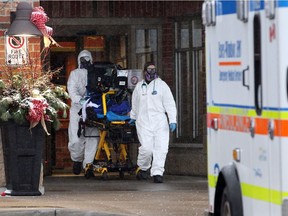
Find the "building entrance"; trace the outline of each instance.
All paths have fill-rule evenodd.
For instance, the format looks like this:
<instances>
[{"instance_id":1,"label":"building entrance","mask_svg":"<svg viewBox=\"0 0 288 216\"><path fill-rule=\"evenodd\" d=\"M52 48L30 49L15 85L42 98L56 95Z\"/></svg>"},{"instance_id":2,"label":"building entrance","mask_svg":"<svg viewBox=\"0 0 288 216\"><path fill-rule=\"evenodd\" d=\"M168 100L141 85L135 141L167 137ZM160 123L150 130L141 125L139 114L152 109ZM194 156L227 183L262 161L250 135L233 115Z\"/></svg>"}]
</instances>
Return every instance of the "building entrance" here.
<instances>
[{"instance_id":1,"label":"building entrance","mask_svg":"<svg viewBox=\"0 0 288 216\"><path fill-rule=\"evenodd\" d=\"M66 89L67 82L70 72L78 66L77 61L77 57L79 52L84 49L88 50L91 52L94 62L111 62L118 65L122 68L127 68L127 36L123 35L84 35L86 36L74 37L60 37L55 39L62 47L52 47L50 55L50 66L52 70L61 68L60 72L52 78L55 85L59 85ZM52 135L47 144L45 152L45 175L52 175L53 173L70 172L72 168L72 163L68 149L68 133L69 117L60 120L61 126L59 130L52 132ZM70 105L70 100L66 102Z\"/></svg>"}]
</instances>

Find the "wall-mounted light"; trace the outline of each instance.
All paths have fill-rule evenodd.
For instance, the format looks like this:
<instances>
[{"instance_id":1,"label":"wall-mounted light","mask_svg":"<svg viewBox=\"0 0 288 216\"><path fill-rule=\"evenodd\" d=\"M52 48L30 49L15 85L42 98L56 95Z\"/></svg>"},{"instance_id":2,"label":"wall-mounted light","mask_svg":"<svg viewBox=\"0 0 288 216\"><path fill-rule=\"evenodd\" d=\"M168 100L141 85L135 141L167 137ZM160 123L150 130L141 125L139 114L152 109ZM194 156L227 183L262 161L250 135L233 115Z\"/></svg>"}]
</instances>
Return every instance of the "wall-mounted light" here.
<instances>
[{"instance_id":1,"label":"wall-mounted light","mask_svg":"<svg viewBox=\"0 0 288 216\"><path fill-rule=\"evenodd\" d=\"M32 10L32 6L29 3L25 2L20 2L17 6L16 11L16 15L15 19L12 23L10 27L7 32L7 35L12 36L41 36L43 35L39 29L30 21L31 14L33 9Z\"/></svg>"}]
</instances>

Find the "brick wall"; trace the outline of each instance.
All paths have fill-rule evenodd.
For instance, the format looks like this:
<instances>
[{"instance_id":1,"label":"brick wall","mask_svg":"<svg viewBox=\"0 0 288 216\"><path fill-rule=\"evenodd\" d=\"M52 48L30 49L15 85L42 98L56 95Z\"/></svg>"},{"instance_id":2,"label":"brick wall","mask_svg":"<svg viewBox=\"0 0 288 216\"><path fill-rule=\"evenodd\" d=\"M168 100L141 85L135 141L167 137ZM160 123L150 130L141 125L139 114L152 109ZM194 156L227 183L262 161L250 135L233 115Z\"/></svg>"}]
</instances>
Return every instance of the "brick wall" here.
<instances>
[{"instance_id":1,"label":"brick wall","mask_svg":"<svg viewBox=\"0 0 288 216\"><path fill-rule=\"evenodd\" d=\"M174 74L173 73L175 68L173 62L174 64L174 31L173 20L169 19L167 19L167 20L163 26L162 31L163 31L163 35L162 40L163 41L162 48L162 58L163 62L162 66L163 70L163 78L167 83L169 86L173 87Z\"/></svg>"},{"instance_id":2,"label":"brick wall","mask_svg":"<svg viewBox=\"0 0 288 216\"><path fill-rule=\"evenodd\" d=\"M15 12L18 2L14 1L0 1L0 9L1 7L0 14L0 72L2 71L1 66L2 68L5 64L5 32L10 26L10 12ZM30 38L29 41L29 50L34 56L40 54L40 38ZM5 186L5 178L4 163L2 145L2 141L0 141L0 187ZM31 7L39 6L39 1L37 0L30 0L26 1L31 4L33 6Z\"/></svg>"},{"instance_id":3,"label":"brick wall","mask_svg":"<svg viewBox=\"0 0 288 216\"><path fill-rule=\"evenodd\" d=\"M59 172L57 171L63 172L65 169L65 173L67 171L72 171L72 161L70 158L70 153L67 146L68 146L68 125L69 121L68 119L65 119L61 120L61 127L55 134L55 154L56 158L55 159L55 163L53 172Z\"/></svg>"},{"instance_id":4,"label":"brick wall","mask_svg":"<svg viewBox=\"0 0 288 216\"><path fill-rule=\"evenodd\" d=\"M94 1L89 1L40 1L46 12L51 18L76 18L86 18L95 17L99 18L108 17L150 17L173 17L178 16L193 15L193 13L201 11L202 3L204 1Z\"/></svg>"}]
</instances>

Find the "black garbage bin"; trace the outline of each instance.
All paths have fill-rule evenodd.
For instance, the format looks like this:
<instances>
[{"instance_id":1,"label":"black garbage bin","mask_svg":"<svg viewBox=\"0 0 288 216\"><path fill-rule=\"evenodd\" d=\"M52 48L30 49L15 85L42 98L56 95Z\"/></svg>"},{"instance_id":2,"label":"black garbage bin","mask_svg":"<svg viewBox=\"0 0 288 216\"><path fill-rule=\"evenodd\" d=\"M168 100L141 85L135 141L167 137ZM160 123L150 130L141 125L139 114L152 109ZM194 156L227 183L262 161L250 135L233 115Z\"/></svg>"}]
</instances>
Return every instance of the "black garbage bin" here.
<instances>
[{"instance_id":1,"label":"black garbage bin","mask_svg":"<svg viewBox=\"0 0 288 216\"><path fill-rule=\"evenodd\" d=\"M39 190L39 184L41 169L42 158L42 154L45 142L45 133L40 123L35 128L29 129L29 123L24 124L20 125L12 121L6 122L1 122L1 133L4 158L6 181L6 186L7 190L6 194L13 196L37 196L42 194Z\"/></svg>"}]
</instances>

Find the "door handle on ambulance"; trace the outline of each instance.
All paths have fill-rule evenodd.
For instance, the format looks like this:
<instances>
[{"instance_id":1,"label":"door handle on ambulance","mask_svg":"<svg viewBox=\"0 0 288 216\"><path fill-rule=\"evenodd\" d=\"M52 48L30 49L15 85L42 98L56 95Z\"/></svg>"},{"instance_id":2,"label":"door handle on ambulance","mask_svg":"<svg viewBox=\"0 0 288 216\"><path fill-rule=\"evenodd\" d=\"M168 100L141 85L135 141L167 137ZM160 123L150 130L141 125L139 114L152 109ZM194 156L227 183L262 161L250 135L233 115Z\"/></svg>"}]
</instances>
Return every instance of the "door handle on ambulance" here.
<instances>
[{"instance_id":1,"label":"door handle on ambulance","mask_svg":"<svg viewBox=\"0 0 288 216\"><path fill-rule=\"evenodd\" d=\"M275 127L274 124L274 120L269 120L268 125L268 133L271 140L273 140L274 136L274 131Z\"/></svg>"},{"instance_id":2,"label":"door handle on ambulance","mask_svg":"<svg viewBox=\"0 0 288 216\"><path fill-rule=\"evenodd\" d=\"M250 123L249 128L251 137L254 137L255 133L255 120L254 119L250 119Z\"/></svg>"},{"instance_id":3,"label":"door handle on ambulance","mask_svg":"<svg viewBox=\"0 0 288 216\"><path fill-rule=\"evenodd\" d=\"M243 86L247 87L249 91L249 86L250 85L246 84L246 71L249 71L249 66L247 66L247 68L243 70L242 75L242 82Z\"/></svg>"}]
</instances>

